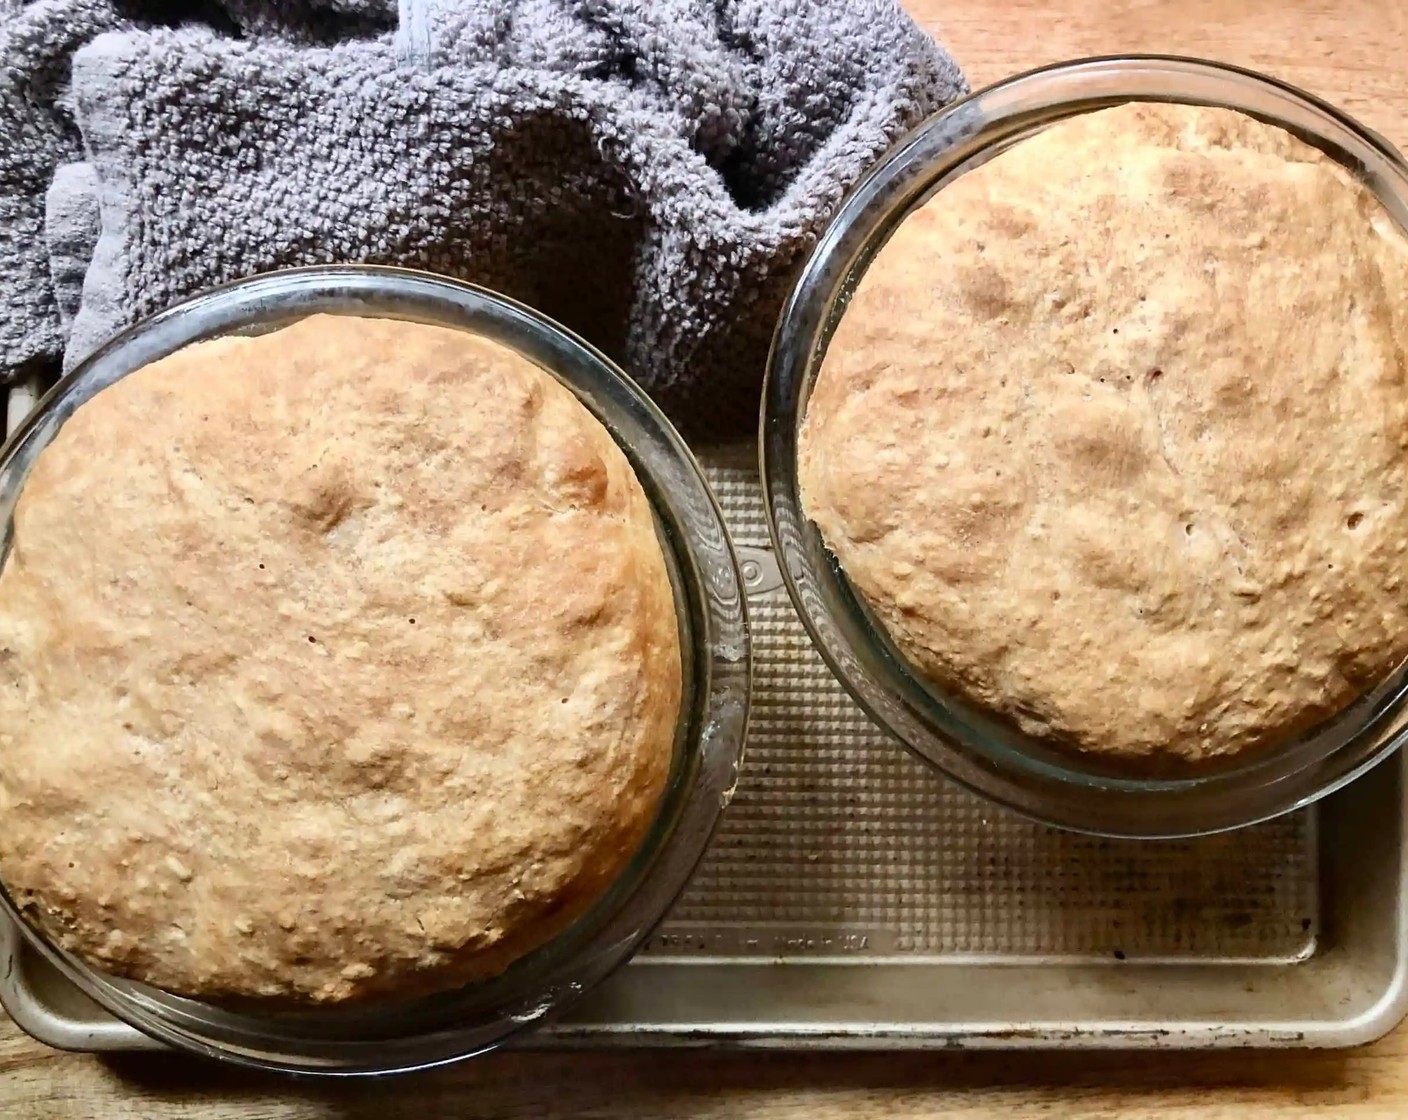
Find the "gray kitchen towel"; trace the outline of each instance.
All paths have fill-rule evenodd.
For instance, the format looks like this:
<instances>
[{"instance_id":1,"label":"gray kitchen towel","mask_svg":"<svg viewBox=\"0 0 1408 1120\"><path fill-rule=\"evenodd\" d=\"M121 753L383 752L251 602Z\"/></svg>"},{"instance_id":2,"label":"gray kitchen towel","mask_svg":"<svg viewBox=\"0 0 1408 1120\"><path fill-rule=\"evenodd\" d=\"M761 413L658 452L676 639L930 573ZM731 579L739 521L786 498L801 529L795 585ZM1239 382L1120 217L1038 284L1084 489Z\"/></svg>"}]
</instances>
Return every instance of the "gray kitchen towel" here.
<instances>
[{"instance_id":1,"label":"gray kitchen towel","mask_svg":"<svg viewBox=\"0 0 1408 1120\"><path fill-rule=\"evenodd\" d=\"M794 272L843 193L902 130L962 92L962 78L948 57L890 0L401 0L308 0L290 5L241 0L174 17L133 0L39 0L0 20L0 113L19 111L19 128L0 118L0 235L1 371L59 355L70 366L121 326L215 283L280 266L353 261L405 264L476 281L519 298L566 323L613 355L687 427L719 433L752 426L769 335ZM83 14L79 20L34 31L41 8Z\"/></svg>"},{"instance_id":2,"label":"gray kitchen towel","mask_svg":"<svg viewBox=\"0 0 1408 1120\"><path fill-rule=\"evenodd\" d=\"M68 331L55 301L45 229L57 231L70 249L92 248L91 232L81 227L77 238L65 235L63 221L45 220L45 199L58 168L85 155L69 97L70 68L75 52L104 32L197 21L242 38L279 34L295 42L318 43L389 32L395 25L394 0L370 0L364 11L335 9L312 0L301 4L235 0L222 6L154 0L0 0L0 380L9 380L57 358ZM85 216L93 203L65 203L69 214Z\"/></svg>"}]
</instances>

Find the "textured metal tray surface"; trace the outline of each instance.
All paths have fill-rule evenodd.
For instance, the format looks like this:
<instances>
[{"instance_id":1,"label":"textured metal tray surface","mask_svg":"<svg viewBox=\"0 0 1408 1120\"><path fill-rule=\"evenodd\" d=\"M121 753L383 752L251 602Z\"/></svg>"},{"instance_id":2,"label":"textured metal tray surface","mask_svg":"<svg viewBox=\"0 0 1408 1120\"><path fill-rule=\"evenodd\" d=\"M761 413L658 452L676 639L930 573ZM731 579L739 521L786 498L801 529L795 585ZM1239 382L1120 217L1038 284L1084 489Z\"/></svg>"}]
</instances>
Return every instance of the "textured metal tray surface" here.
<instances>
[{"instance_id":1,"label":"textured metal tray surface","mask_svg":"<svg viewBox=\"0 0 1408 1120\"><path fill-rule=\"evenodd\" d=\"M1383 1032L1404 1013L1403 786L1397 759L1326 805L1234 834L1173 843L1111 841L1051 830L994 807L938 777L872 725L826 670L788 603L769 550L752 448L737 447L705 454L748 576L755 637L753 717L743 778L709 854L670 917L638 958L563 1020L520 1043L535 1046L641 1043L867 1046L1183 1046L1352 1044ZM89 1003L22 945L15 929L0 929L0 999L22 1026L49 1043L82 1050L154 1046ZM12 426L26 402L12 401Z\"/></svg>"},{"instance_id":2,"label":"textured metal tray surface","mask_svg":"<svg viewBox=\"0 0 1408 1120\"><path fill-rule=\"evenodd\" d=\"M745 776L705 865L648 952L771 956L817 954L942 958L955 954L1139 957L1149 959L1209 958L1275 961L1300 960L1314 951L1318 917L1315 814L1305 812L1232 835L1158 844L1102 840L1046 828L999 809L940 778L871 723L843 690L812 647L781 586L773 587L765 522L751 447L712 455L709 474L745 559L765 570L749 603L755 636L754 694Z\"/></svg>"}]
</instances>

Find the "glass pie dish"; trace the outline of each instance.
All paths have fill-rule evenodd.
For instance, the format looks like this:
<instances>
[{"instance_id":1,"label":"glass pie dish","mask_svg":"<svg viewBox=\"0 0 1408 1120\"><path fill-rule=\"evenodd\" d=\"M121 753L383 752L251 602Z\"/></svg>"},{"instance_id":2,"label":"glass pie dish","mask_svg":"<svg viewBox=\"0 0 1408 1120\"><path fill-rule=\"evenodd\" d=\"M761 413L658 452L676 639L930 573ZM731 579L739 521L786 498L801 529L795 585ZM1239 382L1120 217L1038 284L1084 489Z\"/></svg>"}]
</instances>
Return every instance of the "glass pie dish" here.
<instances>
[{"instance_id":1,"label":"glass pie dish","mask_svg":"<svg viewBox=\"0 0 1408 1120\"><path fill-rule=\"evenodd\" d=\"M287 1011L186 998L100 972L55 945L24 920L9 893L0 889L0 904L34 946L83 992L116 1017L178 1049L252 1066L301 1073L386 1073L433 1066L491 1049L513 1034L564 1008L630 957L664 915L693 872L737 780L747 719L750 678L750 641L740 571L719 509L697 463L663 415L617 367L579 338L527 307L474 286L408 270L359 266L302 269L263 275L209 291L141 323L115 338L58 383L0 453L0 523L8 556L15 504L34 461L77 408L115 381L189 344L218 336L265 333L311 314L352 315L417 321L473 332L514 349L567 386L622 447L650 500L670 574L681 637L684 689L668 783L651 829L625 870L573 925L490 980L433 996L336 1008Z\"/></svg>"},{"instance_id":2,"label":"glass pie dish","mask_svg":"<svg viewBox=\"0 0 1408 1120\"><path fill-rule=\"evenodd\" d=\"M1271 78L1204 60L1144 56L1079 60L1023 74L974 94L926 121L902 139L848 196L803 268L777 329L770 359L761 418L761 457L770 530L788 591L816 645L847 689L877 722L922 758L967 787L1041 821L1071 829L1113 836L1154 838L1197 835L1240 827L1304 806L1344 785L1396 749L1408 733L1408 680L1401 665L1350 706L1302 736L1216 768L1152 776L1121 774L1089 757L1040 742L928 681L908 662L865 606L801 505L797 459L799 435L827 345L858 282L891 235L918 207L970 170L1057 122L1131 101L1175 102L1229 108L1280 127L1323 151L1368 186L1399 226L1408 228L1408 166L1387 142L1321 100Z\"/></svg>"}]
</instances>

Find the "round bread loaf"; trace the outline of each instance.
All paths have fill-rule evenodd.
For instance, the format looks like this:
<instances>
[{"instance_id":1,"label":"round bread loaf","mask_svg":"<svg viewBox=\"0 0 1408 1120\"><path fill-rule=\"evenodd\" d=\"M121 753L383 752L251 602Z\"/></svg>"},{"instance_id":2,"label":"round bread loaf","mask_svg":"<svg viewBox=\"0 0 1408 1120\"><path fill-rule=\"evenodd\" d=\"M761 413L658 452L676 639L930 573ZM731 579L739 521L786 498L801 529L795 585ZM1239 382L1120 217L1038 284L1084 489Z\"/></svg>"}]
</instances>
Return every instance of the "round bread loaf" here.
<instances>
[{"instance_id":1,"label":"round bread loaf","mask_svg":"<svg viewBox=\"0 0 1408 1120\"><path fill-rule=\"evenodd\" d=\"M421 994L493 975L576 919L620 874L652 823L671 767L682 691L680 639L671 582L647 497L614 439L563 385L505 346L450 328L371 318L312 316L270 334L203 341L134 373L82 406L41 454L19 501L0 586L0 878L31 921L58 944L101 969L189 996L325 1002Z\"/></svg>"},{"instance_id":2,"label":"round bread loaf","mask_svg":"<svg viewBox=\"0 0 1408 1120\"><path fill-rule=\"evenodd\" d=\"M1408 243L1370 192L1328 157L1285 132L1228 110L1167 104L1129 104L1059 122L954 180L903 221L862 278L827 349L799 440L801 500L851 581L906 657L933 682L1051 744L1144 763L1202 763L1283 742L1332 716L1392 671L1408 653L1408 378Z\"/></svg>"}]
</instances>

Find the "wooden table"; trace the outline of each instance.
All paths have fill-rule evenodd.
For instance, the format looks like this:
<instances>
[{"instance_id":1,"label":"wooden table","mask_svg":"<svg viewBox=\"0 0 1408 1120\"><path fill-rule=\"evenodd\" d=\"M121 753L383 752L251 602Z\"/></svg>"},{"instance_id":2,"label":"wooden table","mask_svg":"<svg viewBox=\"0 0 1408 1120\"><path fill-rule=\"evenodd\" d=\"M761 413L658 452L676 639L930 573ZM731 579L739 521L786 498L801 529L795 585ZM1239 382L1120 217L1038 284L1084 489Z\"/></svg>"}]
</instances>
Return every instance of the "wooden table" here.
<instances>
[{"instance_id":1,"label":"wooden table","mask_svg":"<svg viewBox=\"0 0 1408 1120\"><path fill-rule=\"evenodd\" d=\"M494 1056L442 1073L378 1084L310 1084L224 1071L169 1055L107 1060L52 1052L0 1020L0 1116L17 1120L44 1117L200 1117L204 1120L263 1120L274 1117L406 1120L443 1116L545 1120L754 1116L790 1120L932 1117L1159 1117L1163 1120L1331 1115L1345 1119L1408 1116L1408 1026L1376 1045L1352 1053L1080 1055L1002 1053L909 1055L716 1055L677 1053ZM907 0L916 16L948 44L976 86L1044 62L1092 54L1132 51L1182 53L1216 58L1267 71L1329 98L1401 146L1408 147L1408 7L1403 0Z\"/></svg>"}]
</instances>

